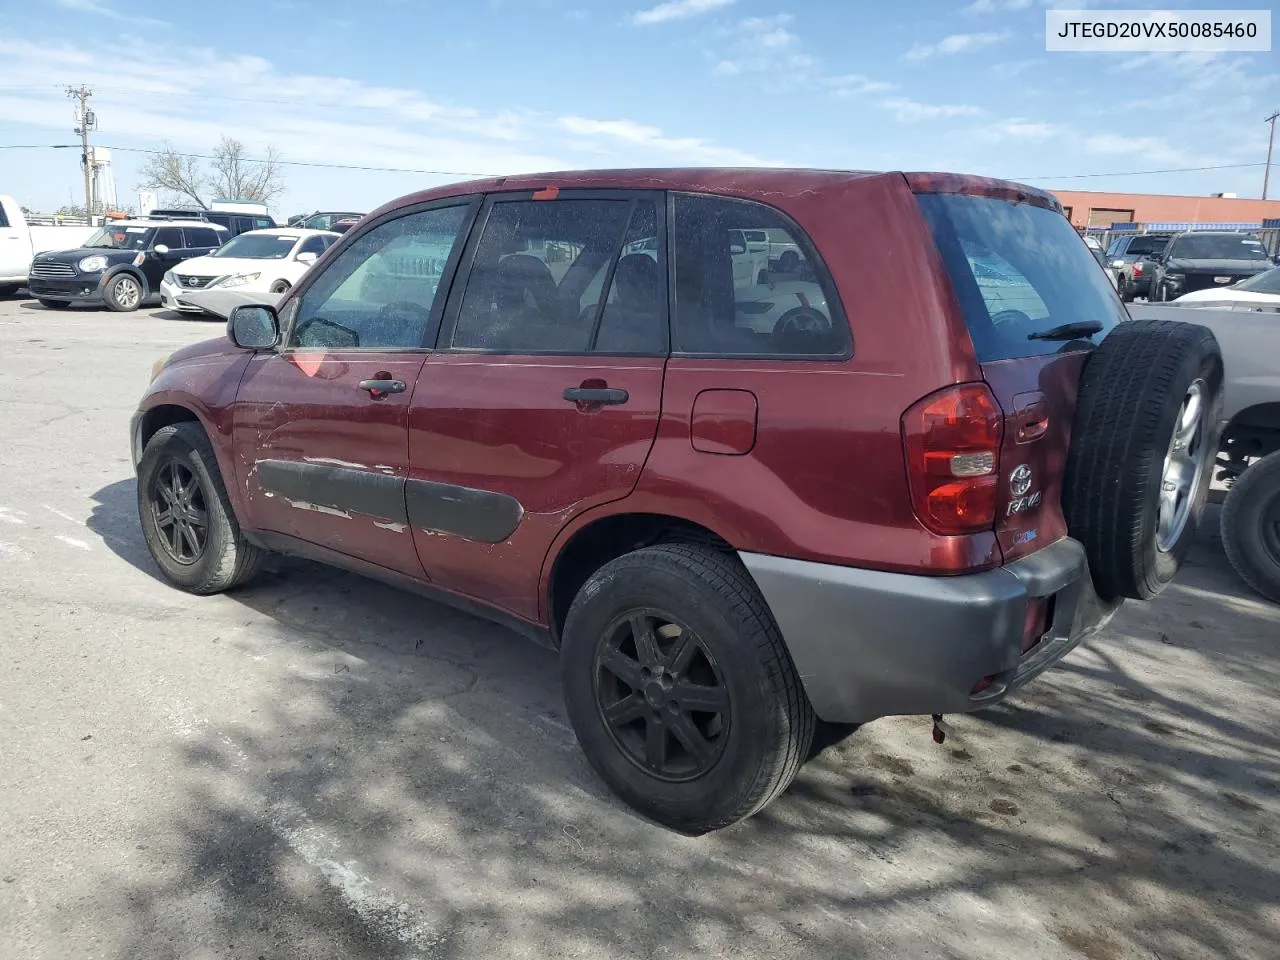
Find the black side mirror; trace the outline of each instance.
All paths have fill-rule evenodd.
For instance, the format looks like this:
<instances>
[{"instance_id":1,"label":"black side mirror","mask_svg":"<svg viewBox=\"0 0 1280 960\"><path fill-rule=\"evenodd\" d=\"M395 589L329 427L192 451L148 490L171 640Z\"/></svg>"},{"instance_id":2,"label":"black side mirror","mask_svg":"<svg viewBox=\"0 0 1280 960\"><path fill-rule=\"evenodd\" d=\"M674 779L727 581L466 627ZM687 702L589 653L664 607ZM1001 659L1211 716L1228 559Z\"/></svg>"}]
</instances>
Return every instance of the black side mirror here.
<instances>
[{"instance_id":1,"label":"black side mirror","mask_svg":"<svg viewBox=\"0 0 1280 960\"><path fill-rule=\"evenodd\" d=\"M272 307L260 305L241 305L232 309L228 317L227 334L232 343L239 347L249 349L268 349L276 346L280 340L279 321L276 312Z\"/></svg>"}]
</instances>

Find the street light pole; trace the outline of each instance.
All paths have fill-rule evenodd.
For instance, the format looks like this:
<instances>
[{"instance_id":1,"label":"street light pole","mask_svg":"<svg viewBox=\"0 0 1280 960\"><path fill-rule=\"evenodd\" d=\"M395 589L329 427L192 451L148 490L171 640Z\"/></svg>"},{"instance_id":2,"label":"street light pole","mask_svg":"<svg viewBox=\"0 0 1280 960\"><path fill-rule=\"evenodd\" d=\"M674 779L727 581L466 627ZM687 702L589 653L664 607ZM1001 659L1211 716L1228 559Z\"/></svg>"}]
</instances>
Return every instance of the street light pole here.
<instances>
[{"instance_id":1,"label":"street light pole","mask_svg":"<svg viewBox=\"0 0 1280 960\"><path fill-rule=\"evenodd\" d=\"M67 97L78 100L77 117L78 125L74 132L81 136L82 144L82 164L84 176L85 210L89 225L93 225L92 165L90 161L88 137L94 118L87 106L88 98L92 96L92 91L83 85L77 88L67 87Z\"/></svg>"},{"instance_id":2,"label":"street light pole","mask_svg":"<svg viewBox=\"0 0 1280 960\"><path fill-rule=\"evenodd\" d=\"M1270 124L1270 130L1266 164L1264 170L1264 181L1262 193L1262 199L1267 200L1268 188L1276 121L1280 115L1280 111L1277 111L1264 120Z\"/></svg>"}]
</instances>

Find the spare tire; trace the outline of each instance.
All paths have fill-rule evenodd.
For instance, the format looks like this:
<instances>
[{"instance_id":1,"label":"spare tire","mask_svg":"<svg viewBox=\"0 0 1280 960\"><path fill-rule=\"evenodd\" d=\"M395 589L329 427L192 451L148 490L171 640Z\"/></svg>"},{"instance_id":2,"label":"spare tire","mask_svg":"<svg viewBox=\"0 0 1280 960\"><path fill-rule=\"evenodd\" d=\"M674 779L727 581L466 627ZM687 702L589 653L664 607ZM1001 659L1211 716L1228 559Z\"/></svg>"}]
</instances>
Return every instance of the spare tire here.
<instances>
[{"instance_id":1,"label":"spare tire","mask_svg":"<svg viewBox=\"0 0 1280 960\"><path fill-rule=\"evenodd\" d=\"M1203 512L1216 457L1223 374L1220 350L1212 331L1197 324L1143 319L1118 324L1087 359L1080 378L1071 449L1065 469L1062 503L1070 534L1084 544L1097 592L1105 598L1152 599L1173 577L1190 547Z\"/></svg>"}]
</instances>

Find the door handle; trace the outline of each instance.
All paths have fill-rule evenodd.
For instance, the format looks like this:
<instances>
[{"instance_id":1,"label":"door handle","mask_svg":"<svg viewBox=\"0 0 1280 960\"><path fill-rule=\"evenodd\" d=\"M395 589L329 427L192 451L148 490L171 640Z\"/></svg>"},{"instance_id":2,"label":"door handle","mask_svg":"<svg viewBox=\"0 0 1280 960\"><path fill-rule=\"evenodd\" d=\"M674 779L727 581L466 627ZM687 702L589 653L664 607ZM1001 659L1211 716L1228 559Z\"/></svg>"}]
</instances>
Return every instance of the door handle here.
<instances>
[{"instance_id":1,"label":"door handle","mask_svg":"<svg viewBox=\"0 0 1280 960\"><path fill-rule=\"evenodd\" d=\"M367 379L359 382L359 388L368 392L375 397L387 394L404 392L407 386L403 381L392 379Z\"/></svg>"},{"instance_id":2,"label":"door handle","mask_svg":"<svg viewBox=\"0 0 1280 960\"><path fill-rule=\"evenodd\" d=\"M625 389L615 388L572 387L564 389L563 396L565 400L577 403L614 404L622 404L628 402L629 394Z\"/></svg>"}]
</instances>

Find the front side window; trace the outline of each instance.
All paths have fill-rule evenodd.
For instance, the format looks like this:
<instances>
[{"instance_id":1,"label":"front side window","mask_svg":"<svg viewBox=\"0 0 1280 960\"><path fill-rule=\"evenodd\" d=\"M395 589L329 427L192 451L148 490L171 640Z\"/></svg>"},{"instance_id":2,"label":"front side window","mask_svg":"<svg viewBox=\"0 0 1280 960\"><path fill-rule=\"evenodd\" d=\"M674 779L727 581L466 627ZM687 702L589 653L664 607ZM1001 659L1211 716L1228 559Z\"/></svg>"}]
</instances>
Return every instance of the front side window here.
<instances>
[{"instance_id":1,"label":"front side window","mask_svg":"<svg viewBox=\"0 0 1280 960\"><path fill-rule=\"evenodd\" d=\"M440 297L440 285L471 208L465 204L422 211L382 223L348 246L304 293L288 343L291 347L341 349L410 349L423 347Z\"/></svg>"},{"instance_id":2,"label":"front side window","mask_svg":"<svg viewBox=\"0 0 1280 960\"><path fill-rule=\"evenodd\" d=\"M1170 245L1168 251L1169 259L1214 260L1268 260L1264 245L1256 239L1241 235L1185 235L1174 240Z\"/></svg>"},{"instance_id":3,"label":"front side window","mask_svg":"<svg viewBox=\"0 0 1280 960\"><path fill-rule=\"evenodd\" d=\"M651 199L560 199L552 201L508 200L493 203L476 252L452 337L452 347L514 353L665 352L666 335L662 277L658 262L656 203Z\"/></svg>"},{"instance_id":4,"label":"front side window","mask_svg":"<svg viewBox=\"0 0 1280 960\"><path fill-rule=\"evenodd\" d=\"M835 358L848 356L852 345L848 326L829 283L812 257L810 243L800 230L777 211L762 204L714 196L679 194L674 199L675 322L673 347L676 352L720 356L738 356ZM765 241L749 239L763 234Z\"/></svg>"}]
</instances>

